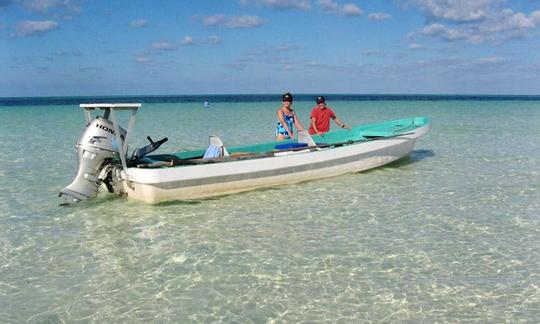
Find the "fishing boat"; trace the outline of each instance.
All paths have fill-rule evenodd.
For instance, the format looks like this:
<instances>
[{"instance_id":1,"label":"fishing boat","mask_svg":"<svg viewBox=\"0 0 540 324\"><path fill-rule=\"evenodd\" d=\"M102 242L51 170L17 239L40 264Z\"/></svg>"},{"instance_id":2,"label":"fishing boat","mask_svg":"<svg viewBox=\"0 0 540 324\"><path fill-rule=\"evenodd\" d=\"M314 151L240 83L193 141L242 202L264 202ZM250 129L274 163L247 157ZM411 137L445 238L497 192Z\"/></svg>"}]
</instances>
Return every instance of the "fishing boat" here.
<instances>
[{"instance_id":1,"label":"fishing boat","mask_svg":"<svg viewBox=\"0 0 540 324\"><path fill-rule=\"evenodd\" d=\"M430 127L429 120L424 117L414 117L373 124L355 126L350 130L341 130L327 133L322 136L310 136L306 131L299 131L297 139L243 146L227 147L218 136L209 136L209 146L203 149L162 154L151 154L166 142L167 137L155 142L148 136L150 143L127 154L128 139L133 130L137 112L141 107L140 103L130 104L99 103L95 104L81 104L86 120L86 127L76 145L79 161L79 170L72 183L59 192L65 203L97 198L100 186L105 185L107 191L152 204L174 200L191 200L230 194L260 188L277 186L330 177L379 167L407 156L413 149L416 139L427 133ZM123 110L131 113L127 130L117 123L117 116ZM96 112L104 114L93 117Z\"/></svg>"}]
</instances>

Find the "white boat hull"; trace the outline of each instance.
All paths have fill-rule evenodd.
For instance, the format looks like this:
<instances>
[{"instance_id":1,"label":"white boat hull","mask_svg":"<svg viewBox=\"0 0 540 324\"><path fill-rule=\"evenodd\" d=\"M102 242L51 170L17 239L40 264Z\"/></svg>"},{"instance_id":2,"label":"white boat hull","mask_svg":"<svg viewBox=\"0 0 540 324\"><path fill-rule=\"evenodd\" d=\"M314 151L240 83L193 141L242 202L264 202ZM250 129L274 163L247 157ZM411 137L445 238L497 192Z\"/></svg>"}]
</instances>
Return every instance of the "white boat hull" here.
<instances>
[{"instance_id":1,"label":"white boat hull","mask_svg":"<svg viewBox=\"0 0 540 324\"><path fill-rule=\"evenodd\" d=\"M412 151L416 139L429 131L429 125L425 125L406 135L395 137L364 142L316 151L293 152L283 155L257 159L243 160L176 167L152 169L136 168L127 168L127 175L128 181L124 181L123 186L128 198L142 201L152 204L173 200L191 200L229 194L256 189L331 177L347 173L363 171L381 166L405 157Z\"/></svg>"}]
</instances>

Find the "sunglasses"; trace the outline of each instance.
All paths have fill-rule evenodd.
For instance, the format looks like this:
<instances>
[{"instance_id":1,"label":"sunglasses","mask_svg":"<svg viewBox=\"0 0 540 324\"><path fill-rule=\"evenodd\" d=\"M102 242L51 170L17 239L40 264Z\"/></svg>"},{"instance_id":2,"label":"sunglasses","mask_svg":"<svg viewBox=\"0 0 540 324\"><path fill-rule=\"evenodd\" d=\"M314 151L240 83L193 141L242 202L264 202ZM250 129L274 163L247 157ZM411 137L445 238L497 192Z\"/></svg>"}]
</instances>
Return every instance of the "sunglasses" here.
<instances>
[{"instance_id":1,"label":"sunglasses","mask_svg":"<svg viewBox=\"0 0 540 324\"><path fill-rule=\"evenodd\" d=\"M283 102L292 102L292 99L285 98L284 100L283 98Z\"/></svg>"}]
</instances>

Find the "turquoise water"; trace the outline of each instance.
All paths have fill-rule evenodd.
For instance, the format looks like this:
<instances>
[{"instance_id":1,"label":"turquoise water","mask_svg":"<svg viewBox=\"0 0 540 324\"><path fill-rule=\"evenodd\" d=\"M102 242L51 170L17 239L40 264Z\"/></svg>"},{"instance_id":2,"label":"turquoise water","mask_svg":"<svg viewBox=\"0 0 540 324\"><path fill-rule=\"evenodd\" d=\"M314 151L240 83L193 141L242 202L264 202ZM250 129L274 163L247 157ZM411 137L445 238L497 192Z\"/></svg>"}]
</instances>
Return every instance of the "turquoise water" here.
<instances>
[{"instance_id":1,"label":"turquoise water","mask_svg":"<svg viewBox=\"0 0 540 324\"><path fill-rule=\"evenodd\" d=\"M0 176L0 322L237 322L241 323L288 322L540 322L540 101L530 100L328 100L341 119L351 125L414 116L428 116L432 122L432 132L418 141L411 157L384 168L317 181L187 203L180 202L149 206L103 193L99 199L72 207L58 207L57 191L70 183L78 168L74 145L84 126L81 110L75 105L21 105L0 107L1 137ZM131 148L144 145L146 136L170 138L159 151L164 152L205 147L209 133L219 135L228 146L273 140L277 102L211 102L211 109L203 109L202 102L146 103L139 113ZM303 122L307 127L311 101L293 103Z\"/></svg>"}]
</instances>

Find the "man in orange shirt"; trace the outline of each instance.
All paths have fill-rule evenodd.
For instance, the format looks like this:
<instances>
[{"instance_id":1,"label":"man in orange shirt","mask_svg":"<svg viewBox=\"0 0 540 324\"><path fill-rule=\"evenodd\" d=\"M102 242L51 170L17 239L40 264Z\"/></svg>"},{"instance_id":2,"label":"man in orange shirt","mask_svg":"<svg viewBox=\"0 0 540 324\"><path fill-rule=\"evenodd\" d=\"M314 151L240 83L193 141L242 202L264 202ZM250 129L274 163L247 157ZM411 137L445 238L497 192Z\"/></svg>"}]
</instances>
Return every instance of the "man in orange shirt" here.
<instances>
[{"instance_id":1,"label":"man in orange shirt","mask_svg":"<svg viewBox=\"0 0 540 324\"><path fill-rule=\"evenodd\" d=\"M326 106L325 99L323 96L318 96L316 100L317 105L313 109L310 116L311 120L309 131L310 135L322 135L330 130L330 119L333 119L335 123L341 127L350 130L351 128L341 121L335 114L331 108Z\"/></svg>"}]
</instances>

